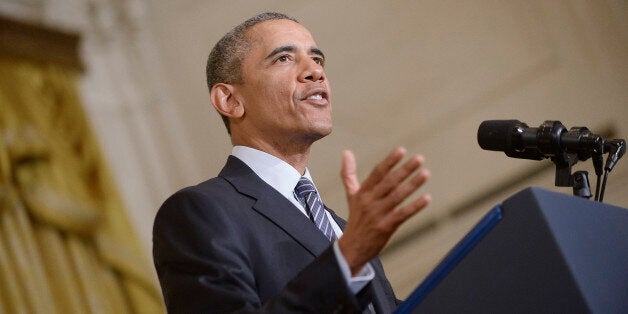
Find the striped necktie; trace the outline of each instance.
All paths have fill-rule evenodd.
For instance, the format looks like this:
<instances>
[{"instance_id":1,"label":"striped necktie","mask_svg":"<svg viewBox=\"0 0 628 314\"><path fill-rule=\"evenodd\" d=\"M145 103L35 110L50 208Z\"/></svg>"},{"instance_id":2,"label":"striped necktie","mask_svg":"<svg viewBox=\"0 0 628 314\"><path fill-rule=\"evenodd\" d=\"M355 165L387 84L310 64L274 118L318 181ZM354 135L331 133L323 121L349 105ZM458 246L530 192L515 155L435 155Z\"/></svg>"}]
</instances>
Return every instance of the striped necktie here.
<instances>
[{"instance_id":1,"label":"striped necktie","mask_svg":"<svg viewBox=\"0 0 628 314\"><path fill-rule=\"evenodd\" d=\"M336 239L336 236L329 220L327 216L322 202L312 182L307 177L301 177L295 188L295 193L299 201L309 213L310 218L322 233L332 242Z\"/></svg>"}]
</instances>

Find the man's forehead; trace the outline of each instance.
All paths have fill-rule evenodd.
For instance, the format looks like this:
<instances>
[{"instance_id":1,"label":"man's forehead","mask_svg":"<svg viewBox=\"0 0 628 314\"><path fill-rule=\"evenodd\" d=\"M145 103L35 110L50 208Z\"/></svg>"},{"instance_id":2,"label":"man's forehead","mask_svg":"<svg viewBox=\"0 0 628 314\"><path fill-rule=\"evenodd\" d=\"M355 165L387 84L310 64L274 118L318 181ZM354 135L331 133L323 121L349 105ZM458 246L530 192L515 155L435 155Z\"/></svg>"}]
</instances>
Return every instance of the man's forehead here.
<instances>
[{"instance_id":1,"label":"man's forehead","mask_svg":"<svg viewBox=\"0 0 628 314\"><path fill-rule=\"evenodd\" d=\"M293 21L285 19L281 19L277 20L270 20L259 23L253 26L247 31L247 35L251 41L256 46L261 46L269 51L280 46L299 46L304 45L307 47L315 47L316 45L310 32L302 25Z\"/></svg>"}]
</instances>

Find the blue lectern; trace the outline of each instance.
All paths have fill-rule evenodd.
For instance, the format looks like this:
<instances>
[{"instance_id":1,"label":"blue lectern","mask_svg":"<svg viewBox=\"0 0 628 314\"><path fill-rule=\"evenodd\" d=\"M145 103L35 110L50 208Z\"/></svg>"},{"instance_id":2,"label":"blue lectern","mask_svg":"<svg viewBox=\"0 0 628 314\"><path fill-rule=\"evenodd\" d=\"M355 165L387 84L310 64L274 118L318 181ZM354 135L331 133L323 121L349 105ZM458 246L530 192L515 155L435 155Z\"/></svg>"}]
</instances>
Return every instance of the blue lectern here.
<instances>
[{"instance_id":1,"label":"blue lectern","mask_svg":"<svg viewBox=\"0 0 628 314\"><path fill-rule=\"evenodd\" d=\"M528 188L512 196L491 210L451 251L435 269L399 307L397 313L628 313L628 209L622 208L537 188Z\"/></svg>"}]
</instances>

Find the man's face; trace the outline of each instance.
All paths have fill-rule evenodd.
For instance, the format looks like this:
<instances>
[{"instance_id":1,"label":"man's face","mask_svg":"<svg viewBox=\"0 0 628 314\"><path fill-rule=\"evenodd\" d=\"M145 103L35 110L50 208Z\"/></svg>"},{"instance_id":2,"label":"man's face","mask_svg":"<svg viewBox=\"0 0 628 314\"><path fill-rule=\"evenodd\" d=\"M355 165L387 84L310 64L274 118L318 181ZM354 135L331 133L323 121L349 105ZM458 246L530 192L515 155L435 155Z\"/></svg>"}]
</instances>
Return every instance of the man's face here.
<instances>
[{"instance_id":1,"label":"man's face","mask_svg":"<svg viewBox=\"0 0 628 314\"><path fill-rule=\"evenodd\" d=\"M245 136L258 140L262 139L273 144L285 145L294 142L303 143L312 142L329 134L332 128L330 93L330 86L323 69L324 57L322 53L317 47L309 31L301 25L289 20L270 20L258 24L250 28L247 33L252 43L249 51L243 60L242 69L244 83L236 86L237 92L244 107L244 116L240 121L236 121L240 126Z\"/></svg>"}]
</instances>

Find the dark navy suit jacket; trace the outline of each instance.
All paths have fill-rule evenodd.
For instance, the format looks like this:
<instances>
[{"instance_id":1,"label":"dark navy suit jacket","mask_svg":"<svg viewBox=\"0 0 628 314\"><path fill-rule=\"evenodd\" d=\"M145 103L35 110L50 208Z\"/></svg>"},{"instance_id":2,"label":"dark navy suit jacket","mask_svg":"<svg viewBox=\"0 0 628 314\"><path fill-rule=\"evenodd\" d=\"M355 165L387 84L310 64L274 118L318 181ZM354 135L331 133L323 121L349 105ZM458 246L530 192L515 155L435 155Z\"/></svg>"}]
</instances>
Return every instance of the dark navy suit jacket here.
<instances>
[{"instance_id":1,"label":"dark navy suit jacket","mask_svg":"<svg viewBox=\"0 0 628 314\"><path fill-rule=\"evenodd\" d=\"M252 170L236 157L230 156L219 176L197 185L179 191L165 201L156 216L153 232L153 256L168 311L172 313L245 312L296 313L343 313L362 312L368 303L372 303L379 314L393 312L397 302L389 283L386 279L380 261L376 259L370 261L377 275L356 297L349 289L338 266L332 245L313 224L282 195L258 177ZM330 212L342 229L346 222Z\"/></svg>"}]
</instances>

